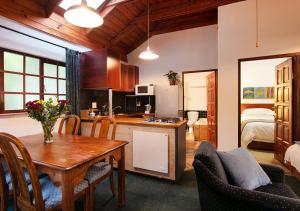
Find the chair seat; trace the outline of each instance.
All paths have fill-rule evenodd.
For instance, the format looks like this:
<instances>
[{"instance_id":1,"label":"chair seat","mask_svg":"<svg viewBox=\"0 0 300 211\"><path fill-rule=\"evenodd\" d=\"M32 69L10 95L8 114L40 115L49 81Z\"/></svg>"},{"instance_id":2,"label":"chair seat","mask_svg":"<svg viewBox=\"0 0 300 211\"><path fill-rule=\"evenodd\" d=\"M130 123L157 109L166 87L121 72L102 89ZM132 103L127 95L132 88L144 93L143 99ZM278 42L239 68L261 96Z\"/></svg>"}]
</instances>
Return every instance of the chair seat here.
<instances>
[{"instance_id":1,"label":"chair seat","mask_svg":"<svg viewBox=\"0 0 300 211\"><path fill-rule=\"evenodd\" d=\"M100 162L95 164L91 167L90 167L85 176L85 180L87 180L90 184L107 174L111 169L112 168L110 164L105 162Z\"/></svg>"},{"instance_id":2,"label":"chair seat","mask_svg":"<svg viewBox=\"0 0 300 211\"><path fill-rule=\"evenodd\" d=\"M61 187L55 186L51 180L49 176L42 177L44 178L39 179L40 184L42 193L42 197L45 204L45 208L48 209L54 208L56 206L60 203L62 202L62 196ZM75 195L80 192L88 188L88 182L84 180L83 181L76 186L75 185L74 192ZM28 187L30 193L32 193L32 186L31 183ZM35 202L35 200L33 200L33 205Z\"/></svg>"},{"instance_id":3,"label":"chair seat","mask_svg":"<svg viewBox=\"0 0 300 211\"><path fill-rule=\"evenodd\" d=\"M268 185L259 187L260 188L254 189L257 191L273 194L283 196L285 197L299 199L297 195L293 192L291 188L283 183L273 183Z\"/></svg>"}]
</instances>

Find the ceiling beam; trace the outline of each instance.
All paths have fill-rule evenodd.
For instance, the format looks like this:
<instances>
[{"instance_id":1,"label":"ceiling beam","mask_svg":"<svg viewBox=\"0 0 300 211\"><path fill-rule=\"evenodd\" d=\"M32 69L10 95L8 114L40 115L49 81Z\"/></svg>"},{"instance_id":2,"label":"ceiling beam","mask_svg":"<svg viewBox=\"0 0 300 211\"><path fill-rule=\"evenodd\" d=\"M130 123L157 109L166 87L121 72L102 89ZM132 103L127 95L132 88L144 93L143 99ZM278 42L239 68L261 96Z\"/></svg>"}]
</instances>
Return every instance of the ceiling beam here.
<instances>
[{"instance_id":1,"label":"ceiling beam","mask_svg":"<svg viewBox=\"0 0 300 211\"><path fill-rule=\"evenodd\" d=\"M63 21L64 19L57 16L53 16L55 13L49 18L45 18L45 11L43 7L42 7L32 0L28 0L24 1L22 0L8 1L4 0L0 0L0 15L5 17L16 21L20 23L38 30L67 41L72 43L79 44L92 49L98 49L104 47L100 40L91 39L83 35L85 30L75 26L67 24Z\"/></svg>"},{"instance_id":2,"label":"ceiling beam","mask_svg":"<svg viewBox=\"0 0 300 211\"><path fill-rule=\"evenodd\" d=\"M107 15L111 12L112 12L115 7L116 6L106 7L107 4L111 2L111 0L105 0L103 3L97 10L100 14L100 16L104 19L105 19ZM96 28L90 28L88 29L87 29L85 34L88 35Z\"/></svg>"},{"instance_id":3,"label":"ceiling beam","mask_svg":"<svg viewBox=\"0 0 300 211\"><path fill-rule=\"evenodd\" d=\"M217 24L218 20L218 16L217 9L214 9L209 11L205 13L200 13L182 17L174 18L170 20L168 20L157 22L156 21L152 28L151 26L150 37L151 37L155 35L173 32L183 30L199 27L207 26L210 25ZM128 50L128 54L129 53L135 49L147 40L147 36L143 36Z\"/></svg>"},{"instance_id":4,"label":"ceiling beam","mask_svg":"<svg viewBox=\"0 0 300 211\"><path fill-rule=\"evenodd\" d=\"M153 27L150 33L151 37L152 36L160 34L173 32L193 28L200 27L217 24L218 22L218 16L217 9L214 10L208 13L202 14L197 14L186 17L181 17L174 19L171 20L173 21L165 21L159 22L155 24L155 27Z\"/></svg>"},{"instance_id":5,"label":"ceiling beam","mask_svg":"<svg viewBox=\"0 0 300 211\"><path fill-rule=\"evenodd\" d=\"M49 3L45 5L45 9L47 17L50 17L51 15L58 6L62 1L63 0L50 0L47 2Z\"/></svg>"},{"instance_id":6,"label":"ceiling beam","mask_svg":"<svg viewBox=\"0 0 300 211\"><path fill-rule=\"evenodd\" d=\"M130 3L137 0L110 0L110 2L104 7L110 7L119 5L127 3Z\"/></svg>"},{"instance_id":7,"label":"ceiling beam","mask_svg":"<svg viewBox=\"0 0 300 211\"><path fill-rule=\"evenodd\" d=\"M178 3L178 1L175 5L173 1L173 4L172 1L167 1L160 4L151 6L150 11L150 21L152 22L165 20L196 13L198 13L217 8L218 7L223 5L240 1L245 1L243 0L194 0L196 1L191 1L182 3ZM147 21L147 14L144 14L134 20L136 21L134 22Z\"/></svg>"}]
</instances>

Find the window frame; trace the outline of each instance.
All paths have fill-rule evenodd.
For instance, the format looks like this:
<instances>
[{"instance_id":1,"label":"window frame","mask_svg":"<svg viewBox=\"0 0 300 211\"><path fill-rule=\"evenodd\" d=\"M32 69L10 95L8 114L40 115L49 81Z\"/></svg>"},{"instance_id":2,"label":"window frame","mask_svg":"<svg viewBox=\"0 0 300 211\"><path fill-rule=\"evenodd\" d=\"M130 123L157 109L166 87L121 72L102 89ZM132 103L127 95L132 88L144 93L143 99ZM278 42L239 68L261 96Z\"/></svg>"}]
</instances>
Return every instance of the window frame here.
<instances>
[{"instance_id":1,"label":"window frame","mask_svg":"<svg viewBox=\"0 0 300 211\"><path fill-rule=\"evenodd\" d=\"M2 48L0 48L0 114L21 113L25 112L26 95L39 95L40 99L44 99L44 95L51 96L66 96L66 94L59 94L59 80L63 80L67 81L67 78L59 78L59 66L67 67L65 66L67 65L63 62L53 60L46 58L41 57L26 53L20 52L13 50ZM23 79L23 92L4 92L4 74L9 73L18 75L22 75ZM4 70L4 52L7 52L23 56L23 72L17 72ZM17 110L5 110L5 97L4 99L5 94L22 94L23 98L23 109ZM39 93L26 92L26 76L31 76L38 77L40 86ZM26 57L30 57L32 58L39 59L39 73L38 75L26 73ZM57 90L56 94L52 93L45 93L44 78L56 79L57 86ZM52 64L57 66L57 73L56 77L44 76L44 63Z\"/></svg>"}]
</instances>

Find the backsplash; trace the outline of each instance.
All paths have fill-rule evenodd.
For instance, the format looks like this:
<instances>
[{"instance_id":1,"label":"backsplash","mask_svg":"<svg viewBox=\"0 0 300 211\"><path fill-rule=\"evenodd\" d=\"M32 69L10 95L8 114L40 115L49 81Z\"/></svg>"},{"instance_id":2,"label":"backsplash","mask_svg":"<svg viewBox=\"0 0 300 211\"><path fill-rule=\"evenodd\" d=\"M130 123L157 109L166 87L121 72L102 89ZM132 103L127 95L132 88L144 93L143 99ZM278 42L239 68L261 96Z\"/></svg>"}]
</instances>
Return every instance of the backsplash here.
<instances>
[{"instance_id":1,"label":"backsplash","mask_svg":"<svg viewBox=\"0 0 300 211\"><path fill-rule=\"evenodd\" d=\"M97 102L97 107L100 108L104 105L106 104L107 106L108 102L108 90L95 90L81 89L80 96L80 109L87 109L91 108L92 104L92 102ZM121 106L123 108L115 110L116 113L124 113L125 111L125 95L132 94L134 93L122 92L115 92L114 90L113 95L113 108L117 106Z\"/></svg>"},{"instance_id":2,"label":"backsplash","mask_svg":"<svg viewBox=\"0 0 300 211\"><path fill-rule=\"evenodd\" d=\"M190 110L193 111L197 111L199 114L198 118L207 118L207 111L205 110ZM189 110L185 110L184 112L186 119L187 117L187 112L189 112Z\"/></svg>"}]
</instances>

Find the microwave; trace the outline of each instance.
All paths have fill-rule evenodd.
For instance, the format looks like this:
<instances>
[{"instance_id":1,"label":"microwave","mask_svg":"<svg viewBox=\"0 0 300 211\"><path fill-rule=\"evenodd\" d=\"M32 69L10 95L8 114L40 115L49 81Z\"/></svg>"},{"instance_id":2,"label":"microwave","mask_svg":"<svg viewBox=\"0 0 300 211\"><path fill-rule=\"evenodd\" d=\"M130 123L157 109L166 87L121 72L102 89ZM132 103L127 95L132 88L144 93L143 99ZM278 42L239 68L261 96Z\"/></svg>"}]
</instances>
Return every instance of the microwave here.
<instances>
[{"instance_id":1,"label":"microwave","mask_svg":"<svg viewBox=\"0 0 300 211\"><path fill-rule=\"evenodd\" d=\"M136 85L135 88L135 95L154 95L155 93L154 89L154 85L152 84L147 84L145 85Z\"/></svg>"}]
</instances>

